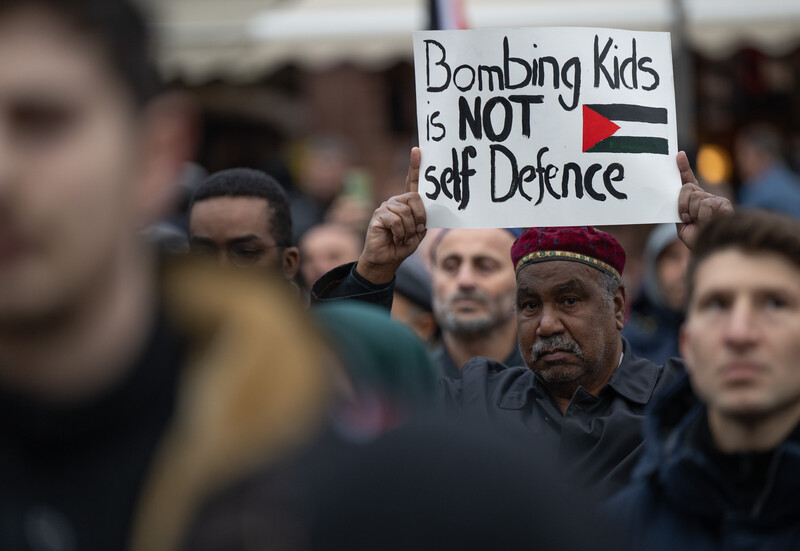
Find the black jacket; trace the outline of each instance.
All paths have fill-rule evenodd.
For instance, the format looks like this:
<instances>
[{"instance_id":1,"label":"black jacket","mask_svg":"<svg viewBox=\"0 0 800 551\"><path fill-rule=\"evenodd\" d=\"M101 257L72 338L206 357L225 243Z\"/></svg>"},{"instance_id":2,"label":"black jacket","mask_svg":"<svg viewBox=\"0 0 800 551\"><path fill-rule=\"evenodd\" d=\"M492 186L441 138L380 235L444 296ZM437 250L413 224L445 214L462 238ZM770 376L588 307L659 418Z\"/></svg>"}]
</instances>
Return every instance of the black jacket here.
<instances>
[{"instance_id":1,"label":"black jacket","mask_svg":"<svg viewBox=\"0 0 800 551\"><path fill-rule=\"evenodd\" d=\"M592 488L602 496L610 495L629 483L634 466L642 450L641 424L646 406L655 395L663 390L683 372L682 360L670 359L663 366L635 357L627 341L623 338L623 360L610 381L596 398L582 388L578 390L565 415L550 397L541 380L527 367L513 367L482 357L473 358L461 369L461 378L445 378L439 381L440 398L446 409L472 423L488 424L492 429L508 436L535 456L549 462L556 461L565 468L571 486ZM340 266L322 276L312 288L312 298L316 301L354 298L391 308L393 284L375 285L358 276L354 263Z\"/></svg>"},{"instance_id":2,"label":"black jacket","mask_svg":"<svg viewBox=\"0 0 800 551\"><path fill-rule=\"evenodd\" d=\"M461 371L452 358L443 344L431 351L431 356L437 367L440 377L451 378L456 379L461 377ZM509 355L504 359L503 365L508 366L523 366L525 365L518 347L516 345Z\"/></svg>"},{"instance_id":3,"label":"black jacket","mask_svg":"<svg viewBox=\"0 0 800 551\"><path fill-rule=\"evenodd\" d=\"M640 425L647 405L654 396L669 386L683 371L683 363L673 359L660 366L634 356L627 342L623 340L623 359L609 382L596 397L581 387L575 394L566 412L562 413L547 391L542 381L530 369L523 367L509 367L485 358L473 358L462 368L461 379L444 379L440 381L440 392L446 408L474 422L485 423L549 461L555 460L564 467L571 485L594 488L602 495L609 495L629 483L633 468L643 449Z\"/></svg>"},{"instance_id":4,"label":"black jacket","mask_svg":"<svg viewBox=\"0 0 800 551\"><path fill-rule=\"evenodd\" d=\"M394 281L381 285L374 284L360 276L355 269L356 262L341 265L327 272L314 283L310 292L312 303L317 303L334 300L345 300L354 299L384 307L391 310L393 299Z\"/></svg>"},{"instance_id":5,"label":"black jacket","mask_svg":"<svg viewBox=\"0 0 800 551\"><path fill-rule=\"evenodd\" d=\"M800 549L800 426L777 449L770 452L726 454L716 451L709 431L705 409L693 392L685 377L657 401L645 421L646 450L636 469L632 484L612 500L608 508L610 522L615 523L628 548L640 550L735 550L742 549L779 550Z\"/></svg>"}]
</instances>

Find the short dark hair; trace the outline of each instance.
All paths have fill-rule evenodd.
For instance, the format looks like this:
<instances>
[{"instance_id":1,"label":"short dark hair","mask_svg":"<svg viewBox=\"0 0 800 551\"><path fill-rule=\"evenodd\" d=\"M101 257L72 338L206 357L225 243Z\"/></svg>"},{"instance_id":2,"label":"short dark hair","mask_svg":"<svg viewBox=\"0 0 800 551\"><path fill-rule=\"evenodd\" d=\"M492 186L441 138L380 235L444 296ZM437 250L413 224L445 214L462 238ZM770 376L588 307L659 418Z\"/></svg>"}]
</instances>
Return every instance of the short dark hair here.
<instances>
[{"instance_id":1,"label":"short dark hair","mask_svg":"<svg viewBox=\"0 0 800 551\"><path fill-rule=\"evenodd\" d=\"M687 299L691 299L693 294L697 269L707 258L718 252L730 249L752 254L760 254L769 253L781 256L800 270L800 220L785 215L758 210L740 210L733 214L720 216L713 219L701 229L694 245L687 273L688 290Z\"/></svg>"},{"instance_id":2,"label":"short dark hair","mask_svg":"<svg viewBox=\"0 0 800 551\"><path fill-rule=\"evenodd\" d=\"M53 14L77 32L96 42L98 50L106 58L109 68L115 72L138 106L144 105L162 90L162 83L154 59L153 45L147 19L138 5L130 0L0 0L0 17L20 9L40 8Z\"/></svg>"},{"instance_id":3,"label":"short dark hair","mask_svg":"<svg viewBox=\"0 0 800 551\"><path fill-rule=\"evenodd\" d=\"M246 168L234 168L217 172L206 179L193 194L188 211L190 215L195 203L208 199L220 197L253 197L265 199L268 203L271 211L269 218L269 231L278 246L286 248L292 245L292 220L288 196L278 181L270 175L258 170Z\"/></svg>"}]
</instances>

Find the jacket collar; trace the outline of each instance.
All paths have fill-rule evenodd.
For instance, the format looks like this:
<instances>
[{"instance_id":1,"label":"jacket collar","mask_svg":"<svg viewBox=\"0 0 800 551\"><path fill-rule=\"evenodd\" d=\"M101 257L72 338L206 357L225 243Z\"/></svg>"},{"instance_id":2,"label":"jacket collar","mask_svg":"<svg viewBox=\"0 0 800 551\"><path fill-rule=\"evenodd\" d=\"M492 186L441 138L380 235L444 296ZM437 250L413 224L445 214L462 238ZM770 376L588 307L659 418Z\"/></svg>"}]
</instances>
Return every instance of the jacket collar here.
<instances>
[{"instance_id":1,"label":"jacket collar","mask_svg":"<svg viewBox=\"0 0 800 551\"><path fill-rule=\"evenodd\" d=\"M623 350L623 359L606 386L611 388L618 394L630 401L644 406L649 402L657 382L661 368L648 360L636 357L633 353L629 344L626 339L622 338Z\"/></svg>"},{"instance_id":2,"label":"jacket collar","mask_svg":"<svg viewBox=\"0 0 800 551\"><path fill-rule=\"evenodd\" d=\"M627 341L623 337L623 358L611 379L600 393L607 392L605 388L609 388L626 399L637 404L646 405L651 397L659 376L660 368L648 360L635 357ZM536 397L548 397L549 393L541 379L530 371L526 375L517 377L504 394L499 406L504 409L522 409L528 402L528 393L533 392Z\"/></svg>"},{"instance_id":3,"label":"jacket collar","mask_svg":"<svg viewBox=\"0 0 800 551\"><path fill-rule=\"evenodd\" d=\"M644 423L645 450L633 475L634 480L649 480L649 484L659 487L665 498L686 514L700 518L718 519L726 515L736 515L750 523L778 525L797 521L800 508L800 487L797 474L800 470L800 427L796 427L791 436L777 447L768 469L768 475L761 494L754 503L744 509L730 500L738 494L732 481L725 477L713 457L700 449L690 436L697 422L705 422L705 407L693 392L688 376L684 374L673 386L660 395L651 406Z\"/></svg>"},{"instance_id":4,"label":"jacket collar","mask_svg":"<svg viewBox=\"0 0 800 551\"><path fill-rule=\"evenodd\" d=\"M523 368L509 369L503 374L509 377L510 385L504 393L498 407L503 409L514 410L523 409L529 401L528 397L529 393L534 393L534 399L547 396L547 391L542 382L528 367ZM512 371L514 374L512 379L510 374Z\"/></svg>"}]
</instances>

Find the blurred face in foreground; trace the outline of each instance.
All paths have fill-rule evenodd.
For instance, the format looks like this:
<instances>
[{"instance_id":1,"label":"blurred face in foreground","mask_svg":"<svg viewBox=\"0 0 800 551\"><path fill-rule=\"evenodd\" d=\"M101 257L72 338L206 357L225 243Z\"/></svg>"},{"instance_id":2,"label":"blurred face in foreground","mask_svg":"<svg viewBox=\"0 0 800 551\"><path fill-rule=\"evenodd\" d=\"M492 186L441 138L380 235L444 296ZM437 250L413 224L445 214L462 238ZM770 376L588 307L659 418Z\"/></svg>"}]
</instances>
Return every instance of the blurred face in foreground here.
<instances>
[{"instance_id":1,"label":"blurred face in foreground","mask_svg":"<svg viewBox=\"0 0 800 551\"><path fill-rule=\"evenodd\" d=\"M432 269L433 307L436 318L443 331L458 335L472 335L490 331L507 323L513 318L513 308L516 286L514 269L510 257L510 250L515 237L505 230L497 229L449 230L435 247Z\"/></svg>"},{"instance_id":2,"label":"blurred face in foreground","mask_svg":"<svg viewBox=\"0 0 800 551\"><path fill-rule=\"evenodd\" d=\"M694 277L694 289L689 305L687 321L681 333L681 348L695 391L708 406L710 424L721 418L747 423L785 414L800 420L800 282L800 270L784 258L774 253L746 254L734 249L725 249L710 256L699 265Z\"/></svg>"},{"instance_id":3,"label":"blurred face in foreground","mask_svg":"<svg viewBox=\"0 0 800 551\"><path fill-rule=\"evenodd\" d=\"M59 319L78 303L86 303L87 296L107 288L114 275L129 269L131 251L137 247L136 231L154 211L160 192L155 189L173 176L170 165L163 162L173 150L146 138L154 136L143 112L136 109L132 98L103 58L99 48L41 8L22 8L0 14L0 331Z\"/></svg>"}]
</instances>

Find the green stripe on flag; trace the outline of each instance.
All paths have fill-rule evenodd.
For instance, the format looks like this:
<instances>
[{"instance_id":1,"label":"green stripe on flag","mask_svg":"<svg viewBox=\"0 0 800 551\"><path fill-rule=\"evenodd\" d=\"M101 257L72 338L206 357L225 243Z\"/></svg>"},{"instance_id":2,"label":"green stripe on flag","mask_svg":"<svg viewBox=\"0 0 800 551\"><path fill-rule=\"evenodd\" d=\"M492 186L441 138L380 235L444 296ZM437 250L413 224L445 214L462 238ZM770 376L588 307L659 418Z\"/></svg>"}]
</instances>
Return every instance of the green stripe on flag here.
<instances>
[{"instance_id":1,"label":"green stripe on flag","mask_svg":"<svg viewBox=\"0 0 800 551\"><path fill-rule=\"evenodd\" d=\"M650 137L622 136L612 136L599 142L587 150L587 152L633 153L647 153L668 155L668 142L666 138Z\"/></svg>"}]
</instances>

